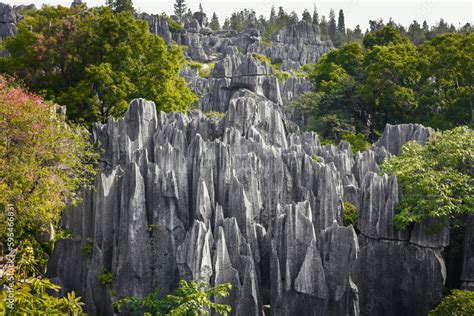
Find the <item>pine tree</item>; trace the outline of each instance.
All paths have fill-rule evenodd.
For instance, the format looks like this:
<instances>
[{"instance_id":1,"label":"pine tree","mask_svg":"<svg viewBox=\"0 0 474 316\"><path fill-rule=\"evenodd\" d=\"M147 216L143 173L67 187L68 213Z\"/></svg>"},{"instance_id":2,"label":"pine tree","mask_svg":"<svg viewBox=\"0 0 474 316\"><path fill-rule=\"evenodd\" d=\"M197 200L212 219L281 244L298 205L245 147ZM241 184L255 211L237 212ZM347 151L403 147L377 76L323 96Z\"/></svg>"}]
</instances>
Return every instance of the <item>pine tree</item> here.
<instances>
[{"instance_id":1,"label":"pine tree","mask_svg":"<svg viewBox=\"0 0 474 316\"><path fill-rule=\"evenodd\" d=\"M339 12L338 21L337 29L340 33L344 33L344 35L346 31L345 27L344 14L342 8Z\"/></svg>"},{"instance_id":2,"label":"pine tree","mask_svg":"<svg viewBox=\"0 0 474 316\"><path fill-rule=\"evenodd\" d=\"M218 18L218 17L214 11L212 18L210 22L210 28L214 31L219 31L220 29L220 24Z\"/></svg>"},{"instance_id":3,"label":"pine tree","mask_svg":"<svg viewBox=\"0 0 474 316\"><path fill-rule=\"evenodd\" d=\"M319 26L319 16L318 14L316 5L314 5L314 9L313 14L312 21L314 25Z\"/></svg>"},{"instance_id":4,"label":"pine tree","mask_svg":"<svg viewBox=\"0 0 474 316\"><path fill-rule=\"evenodd\" d=\"M175 14L178 18L183 19L184 16L187 8L187 4L186 6L185 0L175 0L174 6L174 10Z\"/></svg>"},{"instance_id":5,"label":"pine tree","mask_svg":"<svg viewBox=\"0 0 474 316\"><path fill-rule=\"evenodd\" d=\"M312 19L311 15L307 9L305 9L302 15L302 20L309 24L312 23Z\"/></svg>"},{"instance_id":6,"label":"pine tree","mask_svg":"<svg viewBox=\"0 0 474 316\"><path fill-rule=\"evenodd\" d=\"M333 9L331 9L329 15L328 33L331 40L334 41L336 38L336 34L337 28L335 18L335 14Z\"/></svg>"},{"instance_id":7,"label":"pine tree","mask_svg":"<svg viewBox=\"0 0 474 316\"><path fill-rule=\"evenodd\" d=\"M269 22L275 22L276 20L276 15L275 8L276 7L272 6L269 19Z\"/></svg>"},{"instance_id":8,"label":"pine tree","mask_svg":"<svg viewBox=\"0 0 474 316\"><path fill-rule=\"evenodd\" d=\"M203 4L199 3L199 12L203 13L204 12L203 9L202 5Z\"/></svg>"}]
</instances>

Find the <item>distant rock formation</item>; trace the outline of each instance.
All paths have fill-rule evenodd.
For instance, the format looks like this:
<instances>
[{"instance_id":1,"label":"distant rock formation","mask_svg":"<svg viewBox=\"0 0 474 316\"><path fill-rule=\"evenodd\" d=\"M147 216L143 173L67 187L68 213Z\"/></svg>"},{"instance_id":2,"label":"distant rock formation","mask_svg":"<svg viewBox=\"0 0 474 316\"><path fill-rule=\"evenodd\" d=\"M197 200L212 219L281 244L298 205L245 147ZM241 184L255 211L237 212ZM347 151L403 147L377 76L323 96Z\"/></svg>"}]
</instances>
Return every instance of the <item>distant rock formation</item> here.
<instances>
[{"instance_id":1,"label":"distant rock formation","mask_svg":"<svg viewBox=\"0 0 474 316\"><path fill-rule=\"evenodd\" d=\"M391 224L400 195L396 177L379 174L378 164L386 157L396 153L398 147L385 148L382 144L398 144L429 135L430 130L420 125L388 126L380 141L370 150L353 155L349 143L321 146L315 133L289 133L279 107L254 91L240 89L230 98L228 110L223 118L207 117L200 112L157 114L153 103L140 99L133 101L123 119L110 118L107 124L94 126L93 140L104 149L95 191L85 191L83 204L65 210L62 223L64 227L72 231L72 238L58 241L49 263L48 274L67 291L74 290L86 300L87 311L92 315L113 315L112 302L122 295L143 296L158 287L166 294L176 287L179 279L203 281L213 284L228 282L233 284L231 296L220 301L232 305L232 315L263 315L264 311L273 315L379 315L424 314L440 301L446 276L442 250L449 242L448 228L436 235L426 233L427 223L417 225L409 231L396 231ZM355 204L360 210L357 234L353 226L343 226L344 200ZM113 280L109 288L99 282L98 276L102 270L113 272ZM88 244L93 250L90 258L81 250Z\"/></svg>"},{"instance_id":2,"label":"distant rock formation","mask_svg":"<svg viewBox=\"0 0 474 316\"><path fill-rule=\"evenodd\" d=\"M23 10L34 10L36 6L32 5L9 6L8 4L0 3L0 40L5 43L6 38L14 36L17 32L17 23L24 17L19 13ZM5 51L0 51L0 57L5 57L8 53Z\"/></svg>"}]
</instances>

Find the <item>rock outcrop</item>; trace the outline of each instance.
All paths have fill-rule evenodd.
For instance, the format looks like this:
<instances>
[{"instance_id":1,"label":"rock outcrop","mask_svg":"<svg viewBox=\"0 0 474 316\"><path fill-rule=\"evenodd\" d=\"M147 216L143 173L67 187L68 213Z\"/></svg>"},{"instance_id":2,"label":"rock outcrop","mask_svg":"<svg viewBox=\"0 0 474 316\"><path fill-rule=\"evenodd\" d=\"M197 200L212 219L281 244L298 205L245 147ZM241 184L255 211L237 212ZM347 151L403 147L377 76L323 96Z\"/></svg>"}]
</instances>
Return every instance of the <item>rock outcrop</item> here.
<instances>
[{"instance_id":1,"label":"rock outcrop","mask_svg":"<svg viewBox=\"0 0 474 316\"><path fill-rule=\"evenodd\" d=\"M32 5L27 5L13 6L13 7L8 4L0 3L0 39L3 43L9 37L13 37L17 32L17 24L24 18L21 14L21 10L34 10L36 6ZM0 51L0 57L5 57L8 53L5 51Z\"/></svg>"},{"instance_id":2,"label":"rock outcrop","mask_svg":"<svg viewBox=\"0 0 474 316\"><path fill-rule=\"evenodd\" d=\"M444 235L429 236L423 224L408 231L396 231L391 224L400 195L396 177L379 174L378 164L385 156L396 153L390 144L400 144L413 139L422 140L409 124L388 128L378 143L369 150L354 157L349 144L321 146L315 133L289 133L279 106L255 91L242 88L230 96L227 112L223 118L207 117L200 112L157 114L153 103L140 99L133 101L123 119L110 118L106 124L94 126L93 141L103 148L100 170L96 180L96 191L83 191L83 204L65 210L62 225L74 233L72 239L59 240L49 263L48 275L63 285L66 291L74 290L86 300L86 309L90 314L113 315L111 302L124 295L142 296L159 287L165 294L176 288L180 279L202 281L212 285L230 281L233 285L230 297L219 300L232 306L232 315L321 315L373 315L424 314L440 301L446 275L441 251L448 242ZM350 201L360 209L358 235L352 226L343 226L344 201ZM104 271L111 272L114 278L108 287L100 283L98 277ZM258 73L267 69L251 66L239 57L228 57L239 59L239 67ZM216 68L215 73L226 77L225 69ZM465 282L469 283L472 275L467 268ZM91 254L83 251L85 246L93 250ZM386 132L392 128L400 132Z\"/></svg>"}]
</instances>

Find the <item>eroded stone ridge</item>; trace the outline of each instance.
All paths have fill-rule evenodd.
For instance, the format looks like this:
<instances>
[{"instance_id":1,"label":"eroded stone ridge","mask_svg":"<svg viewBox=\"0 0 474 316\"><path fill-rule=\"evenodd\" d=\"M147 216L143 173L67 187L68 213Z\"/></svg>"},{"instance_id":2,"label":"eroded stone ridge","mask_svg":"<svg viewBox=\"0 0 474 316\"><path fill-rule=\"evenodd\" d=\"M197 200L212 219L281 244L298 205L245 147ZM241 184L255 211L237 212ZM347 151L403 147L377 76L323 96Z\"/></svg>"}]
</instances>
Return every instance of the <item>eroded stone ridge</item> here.
<instances>
[{"instance_id":1,"label":"eroded stone ridge","mask_svg":"<svg viewBox=\"0 0 474 316\"><path fill-rule=\"evenodd\" d=\"M321 146L316 133L289 133L279 107L254 91L240 89L230 98L228 110L222 119L209 118L200 112L157 114L154 103L141 99L133 100L123 119L110 118L106 124L94 126L93 141L103 148L100 170L96 180L96 191L84 191L82 205L67 208L62 225L73 232L72 239L58 241L47 273L67 291L74 290L86 300L87 313L113 315L112 302L123 295L143 296L158 287L165 294L176 288L180 279L202 281L211 284L233 283L231 295L220 301L231 305L233 315L282 315L391 315L417 313L424 314L440 300L446 275L441 250L449 241L444 233L434 236L426 234L423 224L409 231L397 232L391 225L400 193L395 176L379 175L378 163L393 152L391 144L401 144L427 132L423 126L401 125L395 126L398 133L388 132L372 149L354 156L348 143ZM358 235L352 226L343 226L343 201L348 201L360 208ZM98 274L108 270L115 276L108 287L99 282ZM82 251L85 245L93 247L90 257ZM471 282L472 273L466 269L466 282Z\"/></svg>"}]
</instances>

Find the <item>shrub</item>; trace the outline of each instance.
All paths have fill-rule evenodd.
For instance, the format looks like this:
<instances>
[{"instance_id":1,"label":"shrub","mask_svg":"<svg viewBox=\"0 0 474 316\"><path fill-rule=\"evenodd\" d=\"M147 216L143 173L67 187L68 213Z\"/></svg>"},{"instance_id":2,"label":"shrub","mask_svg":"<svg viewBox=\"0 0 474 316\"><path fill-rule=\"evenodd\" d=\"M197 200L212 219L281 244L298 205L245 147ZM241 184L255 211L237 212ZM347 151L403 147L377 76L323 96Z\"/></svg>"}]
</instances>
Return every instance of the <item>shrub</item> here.
<instances>
[{"instance_id":1,"label":"shrub","mask_svg":"<svg viewBox=\"0 0 474 316\"><path fill-rule=\"evenodd\" d=\"M343 221L344 225L348 226L349 225L357 226L358 219L359 215L359 209L353 204L349 202L345 201L343 204L344 211L343 216Z\"/></svg>"},{"instance_id":2,"label":"shrub","mask_svg":"<svg viewBox=\"0 0 474 316\"><path fill-rule=\"evenodd\" d=\"M350 144L352 148L353 153L362 152L367 150L370 149L371 145L367 140L364 134L360 133L350 133L343 136L342 139Z\"/></svg>"},{"instance_id":3,"label":"shrub","mask_svg":"<svg viewBox=\"0 0 474 316\"><path fill-rule=\"evenodd\" d=\"M474 315L474 292L471 291L454 289L451 294L443 298L443 299L439 305L431 311L429 312L429 316L469 316Z\"/></svg>"},{"instance_id":4,"label":"shrub","mask_svg":"<svg viewBox=\"0 0 474 316\"><path fill-rule=\"evenodd\" d=\"M165 17L168 24L169 30L172 32L179 32L183 30L183 26L179 23L174 20L170 17L165 14L164 13L164 17Z\"/></svg>"},{"instance_id":5,"label":"shrub","mask_svg":"<svg viewBox=\"0 0 474 316\"><path fill-rule=\"evenodd\" d=\"M91 244L87 243L82 247L81 251L83 255L89 258L92 256L93 248Z\"/></svg>"},{"instance_id":6,"label":"shrub","mask_svg":"<svg viewBox=\"0 0 474 316\"><path fill-rule=\"evenodd\" d=\"M98 277L98 279L103 285L108 286L112 283L113 278L113 274L111 272L104 268L99 274Z\"/></svg>"}]
</instances>

